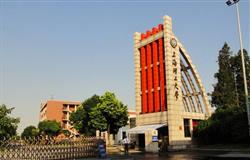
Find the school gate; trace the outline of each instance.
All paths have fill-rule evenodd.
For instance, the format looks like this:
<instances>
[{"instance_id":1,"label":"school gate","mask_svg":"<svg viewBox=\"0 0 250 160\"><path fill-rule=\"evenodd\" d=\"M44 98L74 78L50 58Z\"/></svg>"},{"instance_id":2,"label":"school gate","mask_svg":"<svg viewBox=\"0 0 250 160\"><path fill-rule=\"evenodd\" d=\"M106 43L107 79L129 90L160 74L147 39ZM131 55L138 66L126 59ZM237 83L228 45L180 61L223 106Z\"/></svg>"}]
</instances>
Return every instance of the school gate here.
<instances>
[{"instance_id":1,"label":"school gate","mask_svg":"<svg viewBox=\"0 0 250 160\"><path fill-rule=\"evenodd\" d=\"M197 71L189 55L180 41L175 35L172 29L172 19L168 16L163 16L163 24L160 24L145 33L140 33L136 32L134 35L134 53L135 75L135 88L136 110L136 127L128 131L128 134L136 140L136 143L139 147L151 152L157 152L160 148L161 150L172 149L182 149L187 147L187 145L191 144L192 132L197 125L199 121L208 118L211 114L211 107Z\"/></svg>"}]
</instances>

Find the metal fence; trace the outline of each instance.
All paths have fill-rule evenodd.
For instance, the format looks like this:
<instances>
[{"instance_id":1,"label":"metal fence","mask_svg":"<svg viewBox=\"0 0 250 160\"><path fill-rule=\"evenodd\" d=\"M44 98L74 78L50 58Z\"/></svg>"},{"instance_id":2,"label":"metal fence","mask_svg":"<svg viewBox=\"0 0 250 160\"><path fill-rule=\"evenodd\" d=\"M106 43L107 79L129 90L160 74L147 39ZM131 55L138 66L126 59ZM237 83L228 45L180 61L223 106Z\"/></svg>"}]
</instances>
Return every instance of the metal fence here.
<instances>
[{"instance_id":1,"label":"metal fence","mask_svg":"<svg viewBox=\"0 0 250 160\"><path fill-rule=\"evenodd\" d=\"M70 139L58 140L49 138L29 139L24 139L14 140L16 139L8 140L4 140L0 141L0 160L27 160L25 159L34 160L55 160L64 159L77 159L90 157L94 157L98 155L98 139L95 137L82 137L75 139Z\"/></svg>"}]
</instances>

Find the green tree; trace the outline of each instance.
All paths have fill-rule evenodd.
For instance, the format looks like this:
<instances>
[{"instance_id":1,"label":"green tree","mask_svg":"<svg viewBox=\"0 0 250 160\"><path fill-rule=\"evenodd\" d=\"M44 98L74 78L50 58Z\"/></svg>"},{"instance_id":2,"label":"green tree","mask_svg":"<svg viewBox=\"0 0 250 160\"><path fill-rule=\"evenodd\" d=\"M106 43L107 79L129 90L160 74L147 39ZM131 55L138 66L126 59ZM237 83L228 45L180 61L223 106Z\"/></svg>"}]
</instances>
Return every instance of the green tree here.
<instances>
[{"instance_id":1,"label":"green tree","mask_svg":"<svg viewBox=\"0 0 250 160\"><path fill-rule=\"evenodd\" d=\"M56 136L61 132L61 127L60 123L54 120L47 120L39 122L38 127L39 131L41 135Z\"/></svg>"},{"instance_id":2,"label":"green tree","mask_svg":"<svg viewBox=\"0 0 250 160\"><path fill-rule=\"evenodd\" d=\"M239 106L245 107L243 108L246 109L245 98L244 82L243 77L242 63L241 56L241 52L239 51L236 55L232 57L232 64L234 71L235 76L236 78L236 82L237 98ZM246 74L246 76L248 88L248 92L250 92L250 58L246 50L245 49L243 50L245 62Z\"/></svg>"},{"instance_id":3,"label":"green tree","mask_svg":"<svg viewBox=\"0 0 250 160\"><path fill-rule=\"evenodd\" d=\"M92 109L96 107L99 102L100 104L100 97L97 95L93 95L93 96L84 101L78 108L77 110L70 115L70 120L76 130L80 133L86 135L95 135L95 131L96 129L90 121L90 114Z\"/></svg>"},{"instance_id":4,"label":"green tree","mask_svg":"<svg viewBox=\"0 0 250 160\"><path fill-rule=\"evenodd\" d=\"M194 134L195 135L193 136L198 138L199 142L207 144L216 144L237 143L249 143L248 129L247 118L247 114L242 107L231 107L226 109L222 108L218 108L215 113L213 113L211 117L207 120L201 121L195 130Z\"/></svg>"},{"instance_id":5,"label":"green tree","mask_svg":"<svg viewBox=\"0 0 250 160\"><path fill-rule=\"evenodd\" d=\"M7 139L12 137L12 136L16 135L16 130L18 126L19 121L20 122L19 118L14 118L10 116L11 113L14 108L7 108L6 105L2 104L1 106L0 104L0 139L7 138Z\"/></svg>"},{"instance_id":6,"label":"green tree","mask_svg":"<svg viewBox=\"0 0 250 160\"><path fill-rule=\"evenodd\" d=\"M101 103L98 104L96 110L91 110L95 113L91 113L92 117L91 120L92 122L90 123L94 123L97 122L97 124L100 123L100 119L104 120L103 123L106 124L108 134L113 133L113 134L117 133L118 129L121 127L126 125L128 120L128 115L127 106L126 106L120 101L116 98L115 94L110 92L106 92L103 96L100 97ZM99 117L93 115L97 115L99 115Z\"/></svg>"},{"instance_id":7,"label":"green tree","mask_svg":"<svg viewBox=\"0 0 250 160\"><path fill-rule=\"evenodd\" d=\"M90 119L89 118L89 123L92 127L93 128L95 129L93 130L106 131L108 127L108 123L104 116L103 115L102 111L96 106L97 107L92 108L91 112L89 113Z\"/></svg>"},{"instance_id":8,"label":"green tree","mask_svg":"<svg viewBox=\"0 0 250 160\"><path fill-rule=\"evenodd\" d=\"M215 78L217 78L218 83L214 86L214 90L212 94L212 102L217 108L216 110L209 119L204 121L200 122L197 128L195 129L194 136L197 136L200 141L207 144L224 143L249 143L247 116L245 104L245 96L243 79L242 64L240 50L236 55L232 55L229 46L225 43L223 47L220 51L218 59L219 67L219 71L215 74ZM248 86L248 90L250 90L250 59L248 55L246 50L244 50L245 63L247 79Z\"/></svg>"},{"instance_id":9,"label":"green tree","mask_svg":"<svg viewBox=\"0 0 250 160\"><path fill-rule=\"evenodd\" d=\"M217 80L217 82L214 86L214 90L212 93L212 104L216 107L222 107L226 108L234 106L238 105L237 104L237 100L236 91L234 74L233 70L232 61L231 57L232 53L230 50L230 48L226 42L219 52L218 61L219 69L217 73L216 72L214 76Z\"/></svg>"},{"instance_id":10,"label":"green tree","mask_svg":"<svg viewBox=\"0 0 250 160\"><path fill-rule=\"evenodd\" d=\"M104 131L108 130L108 134L111 133L117 133L118 129L123 126L127 125L128 117L127 106L123 105L123 103L117 99L116 98L114 93L106 92L103 96L99 97L100 96L95 95L85 101L78 107L77 111L71 114L70 119L71 122L74 126L81 134L90 135L95 135L95 131L97 130Z\"/></svg>"},{"instance_id":11,"label":"green tree","mask_svg":"<svg viewBox=\"0 0 250 160\"><path fill-rule=\"evenodd\" d=\"M29 126L25 128L21 135L22 138L34 138L38 136L39 134L39 129L34 126Z\"/></svg>"}]
</instances>

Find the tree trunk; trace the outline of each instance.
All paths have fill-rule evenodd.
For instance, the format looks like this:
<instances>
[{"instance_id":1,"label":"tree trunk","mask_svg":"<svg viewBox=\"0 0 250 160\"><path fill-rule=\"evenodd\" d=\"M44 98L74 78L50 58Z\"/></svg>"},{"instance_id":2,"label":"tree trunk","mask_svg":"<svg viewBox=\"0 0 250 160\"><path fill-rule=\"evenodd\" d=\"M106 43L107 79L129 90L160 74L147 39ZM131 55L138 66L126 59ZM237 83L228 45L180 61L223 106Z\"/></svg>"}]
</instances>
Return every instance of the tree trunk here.
<instances>
[{"instance_id":1,"label":"tree trunk","mask_svg":"<svg viewBox=\"0 0 250 160\"><path fill-rule=\"evenodd\" d=\"M107 134L108 140L108 144L106 145L110 145L110 125L108 123L107 132L108 136Z\"/></svg>"}]
</instances>

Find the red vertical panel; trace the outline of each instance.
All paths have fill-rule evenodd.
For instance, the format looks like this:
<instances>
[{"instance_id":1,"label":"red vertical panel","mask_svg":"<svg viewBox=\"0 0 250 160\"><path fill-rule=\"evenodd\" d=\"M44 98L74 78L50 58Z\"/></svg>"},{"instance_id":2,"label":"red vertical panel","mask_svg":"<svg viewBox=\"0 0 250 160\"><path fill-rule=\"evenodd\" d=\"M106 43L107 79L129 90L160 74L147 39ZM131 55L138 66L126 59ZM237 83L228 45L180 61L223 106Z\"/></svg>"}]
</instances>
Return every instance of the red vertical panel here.
<instances>
[{"instance_id":1,"label":"red vertical panel","mask_svg":"<svg viewBox=\"0 0 250 160\"><path fill-rule=\"evenodd\" d=\"M147 46L147 66L148 78L147 76L148 82L148 112L153 112L153 103L152 99L153 101L152 88L152 74L151 65L152 61L151 54L151 47L149 43Z\"/></svg>"},{"instance_id":2,"label":"red vertical panel","mask_svg":"<svg viewBox=\"0 0 250 160\"><path fill-rule=\"evenodd\" d=\"M156 112L160 111L159 96L158 89L159 83L158 85L159 80L157 79L159 79L158 74L158 68L157 63L158 61L157 42L153 42L153 53L154 57L153 59L154 63L153 61L154 65L153 63L154 75L154 101L155 99L154 103L155 109Z\"/></svg>"},{"instance_id":3,"label":"red vertical panel","mask_svg":"<svg viewBox=\"0 0 250 160\"><path fill-rule=\"evenodd\" d=\"M163 30L163 25L161 24L158 25L158 30L161 31Z\"/></svg>"},{"instance_id":4,"label":"red vertical panel","mask_svg":"<svg viewBox=\"0 0 250 160\"><path fill-rule=\"evenodd\" d=\"M165 93L166 95L165 90L165 67L163 61L164 63L164 51L163 42L163 38L161 38L158 40L159 44L159 54L160 70L160 89L161 105L161 111L164 111L166 106L166 101L165 96L166 98Z\"/></svg>"},{"instance_id":5,"label":"red vertical panel","mask_svg":"<svg viewBox=\"0 0 250 160\"><path fill-rule=\"evenodd\" d=\"M154 78L154 82L153 87L154 85L154 110L155 112L159 112L160 110L160 99L158 90L159 82L158 65L157 67L158 57L158 48L157 41L155 41L152 43L153 51L153 69L154 73L153 78ZM157 31L154 27L153 30L153 34L157 33Z\"/></svg>"},{"instance_id":6,"label":"red vertical panel","mask_svg":"<svg viewBox=\"0 0 250 160\"><path fill-rule=\"evenodd\" d=\"M153 86L152 81L153 80L152 77L152 70L151 66L152 62L152 56L151 58L152 54L151 46L149 43L146 47L147 57L147 70L148 76L147 74L148 78L147 76L148 80L147 78L148 84L148 88L147 86L148 90L148 112L153 112L153 97L152 90ZM147 31L147 36L148 38L151 34L151 32L149 31Z\"/></svg>"},{"instance_id":7,"label":"red vertical panel","mask_svg":"<svg viewBox=\"0 0 250 160\"><path fill-rule=\"evenodd\" d=\"M141 88L142 96L142 113L146 113L147 111L147 97L146 90L147 80L145 67L146 65L146 57L145 53L146 55L145 47L143 47L142 46L140 55L141 61L141 86L142 90Z\"/></svg>"},{"instance_id":8,"label":"red vertical panel","mask_svg":"<svg viewBox=\"0 0 250 160\"><path fill-rule=\"evenodd\" d=\"M147 64L148 80L148 88L147 86L148 90L148 112L153 112L153 101L152 86L152 70L151 66L152 62L151 53L151 47L149 43L147 46Z\"/></svg>"}]
</instances>

